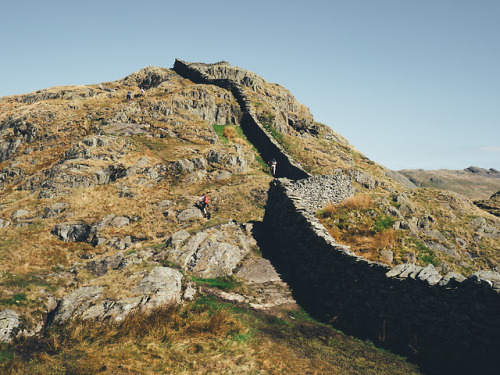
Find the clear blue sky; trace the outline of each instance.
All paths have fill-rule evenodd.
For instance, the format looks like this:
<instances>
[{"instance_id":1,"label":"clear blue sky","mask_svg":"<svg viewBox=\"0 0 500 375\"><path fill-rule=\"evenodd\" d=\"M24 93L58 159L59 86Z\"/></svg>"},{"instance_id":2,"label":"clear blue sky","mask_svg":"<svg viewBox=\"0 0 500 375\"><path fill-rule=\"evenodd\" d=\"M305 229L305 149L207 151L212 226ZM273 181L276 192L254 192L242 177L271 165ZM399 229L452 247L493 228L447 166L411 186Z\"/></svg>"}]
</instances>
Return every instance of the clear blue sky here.
<instances>
[{"instance_id":1,"label":"clear blue sky","mask_svg":"<svg viewBox=\"0 0 500 375\"><path fill-rule=\"evenodd\" d=\"M87 84L116 80L149 65L172 67L176 57L189 61L214 62L223 60L257 73L267 80L285 86L304 104L310 108L316 120L332 127L373 160L390 168L462 169L471 165L500 170L500 0L307 0L257 0L245 2L235 0L143 1L113 0L60 1L6 0L0 3L0 49L0 96L24 93L56 85Z\"/></svg>"}]
</instances>

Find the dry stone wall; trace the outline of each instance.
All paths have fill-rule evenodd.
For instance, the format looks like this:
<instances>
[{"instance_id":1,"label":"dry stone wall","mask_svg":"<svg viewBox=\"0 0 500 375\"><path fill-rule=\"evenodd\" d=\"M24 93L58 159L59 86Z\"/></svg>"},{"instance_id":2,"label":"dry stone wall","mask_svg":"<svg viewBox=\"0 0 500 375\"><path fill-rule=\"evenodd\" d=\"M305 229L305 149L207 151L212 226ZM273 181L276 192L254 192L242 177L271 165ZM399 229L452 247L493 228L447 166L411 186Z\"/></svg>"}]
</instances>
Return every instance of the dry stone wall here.
<instances>
[{"instance_id":1,"label":"dry stone wall","mask_svg":"<svg viewBox=\"0 0 500 375\"><path fill-rule=\"evenodd\" d=\"M264 223L271 241L267 255L276 260L287 274L296 298L311 311L349 333L365 338L409 356L416 360L432 373L498 373L500 362L500 273L479 271L467 278L451 272L443 278L431 264L425 268L411 264L404 264L393 267L357 256L345 246L336 243L314 215L315 211L328 202L337 203L353 194L351 178L341 175L312 177L295 162L257 120L251 104L234 72L224 77L224 69L216 69L217 74L209 75L212 64L187 63L177 59L173 69L180 75L198 84L213 84L231 91L240 105L243 115L241 126L247 137L255 146L265 160L276 158L280 167L279 175L287 178L273 180L269 188Z\"/></svg>"},{"instance_id":2,"label":"dry stone wall","mask_svg":"<svg viewBox=\"0 0 500 375\"><path fill-rule=\"evenodd\" d=\"M189 63L176 59L173 69L177 73L183 77L189 79L195 83L202 84L211 84L231 91L241 107L243 114L240 125L246 136L249 140L256 148L264 160L276 159L278 164L277 174L281 177L285 177L296 180L311 177L302 167L291 158L276 140L272 137L258 120L247 96L237 77L232 74L228 74L226 78L215 78L209 75L205 71L213 64ZM222 76L219 72L218 76Z\"/></svg>"},{"instance_id":3,"label":"dry stone wall","mask_svg":"<svg viewBox=\"0 0 500 375\"><path fill-rule=\"evenodd\" d=\"M325 199L319 191L329 195L332 189L336 191L336 196L329 200L334 201L350 195L351 190L347 179L321 177L294 182L284 179L274 179L270 186L263 225L273 234L273 245L269 247L272 259L277 259L291 276L289 280L300 302L319 316L330 321L347 332L370 339L379 344L413 357L425 366L449 373L497 373L500 360L500 274L493 272L479 272L468 278L451 273L444 277L438 274L432 265L423 268L412 264L403 264L392 268L387 265L369 261L351 252L347 247L337 244L315 217L314 212Z\"/></svg>"}]
</instances>

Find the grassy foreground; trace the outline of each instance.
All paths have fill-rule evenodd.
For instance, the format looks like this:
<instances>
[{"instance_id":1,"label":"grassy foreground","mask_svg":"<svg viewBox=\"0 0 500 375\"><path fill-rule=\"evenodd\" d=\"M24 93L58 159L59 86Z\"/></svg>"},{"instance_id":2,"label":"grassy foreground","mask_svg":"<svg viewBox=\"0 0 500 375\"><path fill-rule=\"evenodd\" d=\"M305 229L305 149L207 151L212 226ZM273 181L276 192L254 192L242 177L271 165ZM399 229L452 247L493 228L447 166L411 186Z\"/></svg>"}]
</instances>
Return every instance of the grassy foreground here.
<instances>
[{"instance_id":1,"label":"grassy foreground","mask_svg":"<svg viewBox=\"0 0 500 375\"><path fill-rule=\"evenodd\" d=\"M0 372L7 374L153 374L157 373L196 374L224 373L265 374L419 374L417 367L394 355L376 348L372 345L352 338L325 325L314 322L302 310L281 312L281 318L216 300L210 297L202 297L183 306L172 306L160 308L149 313L137 313L118 323L109 324L97 322L73 321L68 325L51 329L42 337L26 338L12 345L2 344L0 354Z\"/></svg>"}]
</instances>

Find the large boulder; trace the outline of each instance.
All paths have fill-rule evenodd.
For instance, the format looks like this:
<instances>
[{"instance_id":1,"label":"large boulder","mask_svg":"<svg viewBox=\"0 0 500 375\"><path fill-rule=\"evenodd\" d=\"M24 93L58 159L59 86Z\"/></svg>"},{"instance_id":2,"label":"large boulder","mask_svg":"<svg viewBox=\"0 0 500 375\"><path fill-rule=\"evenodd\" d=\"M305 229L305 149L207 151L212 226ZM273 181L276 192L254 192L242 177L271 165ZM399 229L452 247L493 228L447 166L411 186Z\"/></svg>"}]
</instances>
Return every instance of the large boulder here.
<instances>
[{"instance_id":1,"label":"large boulder","mask_svg":"<svg viewBox=\"0 0 500 375\"><path fill-rule=\"evenodd\" d=\"M248 261L237 271L236 276L241 279L246 283L255 284L259 284L273 282L280 282L281 278L269 260L262 258L252 259Z\"/></svg>"},{"instance_id":2,"label":"large boulder","mask_svg":"<svg viewBox=\"0 0 500 375\"><path fill-rule=\"evenodd\" d=\"M0 342L7 343L11 342L13 338L16 334L19 329L21 322L19 315L15 311L10 309L7 309L0 312Z\"/></svg>"},{"instance_id":3,"label":"large boulder","mask_svg":"<svg viewBox=\"0 0 500 375\"><path fill-rule=\"evenodd\" d=\"M18 209L12 213L11 218L15 220L16 219L18 219L26 217L28 214L29 216L30 211L23 209Z\"/></svg>"},{"instance_id":4,"label":"large boulder","mask_svg":"<svg viewBox=\"0 0 500 375\"><path fill-rule=\"evenodd\" d=\"M192 272L195 276L206 278L215 278L233 274L239 265L257 245L255 240L244 232L240 226L235 223L230 223L225 225L209 228L191 235L185 231L181 231L173 234L167 241L166 250L161 254L165 259L182 268L183 270Z\"/></svg>"},{"instance_id":5,"label":"large boulder","mask_svg":"<svg viewBox=\"0 0 500 375\"><path fill-rule=\"evenodd\" d=\"M52 323L63 323L72 318L81 315L93 305L100 296L104 288L101 286L86 286L77 289L66 295L59 303L54 313Z\"/></svg>"},{"instance_id":6,"label":"large boulder","mask_svg":"<svg viewBox=\"0 0 500 375\"><path fill-rule=\"evenodd\" d=\"M189 173L195 170L195 166L194 163L187 159L178 159L173 165L174 170L175 170L179 173Z\"/></svg>"},{"instance_id":7,"label":"large boulder","mask_svg":"<svg viewBox=\"0 0 500 375\"><path fill-rule=\"evenodd\" d=\"M195 207L191 207L181 212L177 215L177 219L181 222L189 221L199 219L203 217L203 216L202 212L197 208Z\"/></svg>"},{"instance_id":8,"label":"large boulder","mask_svg":"<svg viewBox=\"0 0 500 375\"><path fill-rule=\"evenodd\" d=\"M105 274L110 270L117 269L121 266L124 259L123 253L119 252L114 255L99 259L90 261L86 264L86 268L96 276L101 276Z\"/></svg>"},{"instance_id":9,"label":"large boulder","mask_svg":"<svg viewBox=\"0 0 500 375\"><path fill-rule=\"evenodd\" d=\"M68 203L58 202L56 203L55 203L50 206L44 208L44 211L42 215L43 218L54 218L66 210L69 205Z\"/></svg>"},{"instance_id":10,"label":"large boulder","mask_svg":"<svg viewBox=\"0 0 500 375\"><path fill-rule=\"evenodd\" d=\"M83 223L74 223L76 224L68 223L64 223L62 224L58 224L52 229L51 233L55 235L60 239L65 242L86 242L90 238L93 233L93 229L90 225Z\"/></svg>"},{"instance_id":11,"label":"large boulder","mask_svg":"<svg viewBox=\"0 0 500 375\"><path fill-rule=\"evenodd\" d=\"M174 269L167 267L156 267L150 271L150 273L141 280L134 291L147 296L147 300L143 303L146 308L154 308L162 305L180 302L182 294L182 281L183 277L182 273Z\"/></svg>"}]
</instances>

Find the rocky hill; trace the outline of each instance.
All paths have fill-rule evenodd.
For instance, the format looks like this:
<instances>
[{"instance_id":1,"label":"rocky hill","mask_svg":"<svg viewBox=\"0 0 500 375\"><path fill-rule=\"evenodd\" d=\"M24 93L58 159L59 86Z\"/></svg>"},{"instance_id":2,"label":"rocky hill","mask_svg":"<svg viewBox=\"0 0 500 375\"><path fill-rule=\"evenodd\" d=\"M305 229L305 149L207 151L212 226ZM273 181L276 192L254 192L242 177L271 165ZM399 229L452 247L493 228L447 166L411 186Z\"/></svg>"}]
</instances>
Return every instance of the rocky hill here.
<instances>
[{"instance_id":1,"label":"rocky hill","mask_svg":"<svg viewBox=\"0 0 500 375\"><path fill-rule=\"evenodd\" d=\"M474 204L484 210L498 217L500 217L500 191L497 192L490 197L490 199L474 201Z\"/></svg>"},{"instance_id":2,"label":"rocky hill","mask_svg":"<svg viewBox=\"0 0 500 375\"><path fill-rule=\"evenodd\" d=\"M359 255L391 267L406 264L431 267L443 276L454 270L466 277L477 271L495 271L499 265L500 219L475 207L466 197L438 190L417 188L405 177L372 162L329 127L314 121L313 115L284 88L228 63L192 64L177 60L173 69L148 67L119 80L94 85L57 87L0 99L0 342L0 366L8 373L51 372L88 373L219 372L292 373L299 372L382 373L418 372L414 365L312 320L297 303L285 269L277 271L270 258L271 235L263 223L269 186L273 180L266 163L273 157L278 160L277 176L297 181L297 191L306 195L333 238ZM202 192L211 196L210 217L206 219L195 203ZM314 193L300 182L324 174L327 182ZM334 181L342 181L342 191L336 190ZM358 202L350 206L346 197Z\"/></svg>"}]
</instances>

